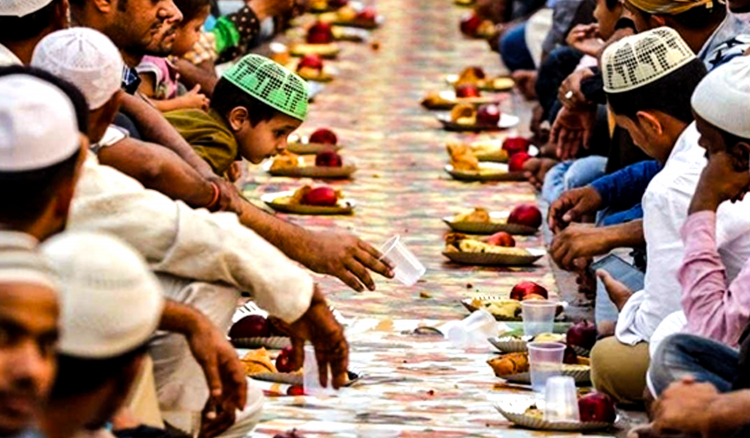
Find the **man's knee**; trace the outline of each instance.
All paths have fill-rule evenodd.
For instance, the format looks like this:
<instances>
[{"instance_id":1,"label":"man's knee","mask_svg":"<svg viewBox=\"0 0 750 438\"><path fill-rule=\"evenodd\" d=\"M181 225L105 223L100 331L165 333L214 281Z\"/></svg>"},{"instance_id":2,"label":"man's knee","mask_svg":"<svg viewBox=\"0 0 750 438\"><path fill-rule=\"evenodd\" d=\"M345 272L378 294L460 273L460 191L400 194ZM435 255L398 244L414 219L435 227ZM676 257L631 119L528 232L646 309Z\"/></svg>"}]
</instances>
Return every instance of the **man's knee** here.
<instances>
[{"instance_id":1,"label":"man's knee","mask_svg":"<svg viewBox=\"0 0 750 438\"><path fill-rule=\"evenodd\" d=\"M646 386L646 376L649 364L648 343L642 343L632 346L623 344L614 337L609 337L598 342L591 353L591 372L592 382L597 390L606 394L613 398L617 403L635 404L643 402L643 393Z\"/></svg>"}]
</instances>

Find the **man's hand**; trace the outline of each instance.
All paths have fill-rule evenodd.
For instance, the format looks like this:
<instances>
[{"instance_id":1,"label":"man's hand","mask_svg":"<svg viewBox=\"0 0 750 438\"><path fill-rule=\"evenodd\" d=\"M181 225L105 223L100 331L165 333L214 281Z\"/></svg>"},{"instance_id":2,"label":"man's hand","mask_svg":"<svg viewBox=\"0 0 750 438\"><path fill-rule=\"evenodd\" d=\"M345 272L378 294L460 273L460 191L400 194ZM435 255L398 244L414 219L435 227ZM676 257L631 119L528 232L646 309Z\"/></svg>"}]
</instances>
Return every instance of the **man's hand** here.
<instances>
[{"instance_id":1,"label":"man's hand","mask_svg":"<svg viewBox=\"0 0 750 438\"><path fill-rule=\"evenodd\" d=\"M210 394L206 409L206 414L204 418L213 421L223 412L234 414L234 410L241 410L245 407L247 395L247 383L244 370L233 347L227 340L226 335L222 333L205 317L201 314L196 320L191 329L185 336L192 354L203 370L209 387Z\"/></svg>"},{"instance_id":2,"label":"man's hand","mask_svg":"<svg viewBox=\"0 0 750 438\"><path fill-rule=\"evenodd\" d=\"M198 437L201 438L212 438L221 434L230 428L236 422L236 410L223 406L213 406L207 404L203 412L203 418L201 424L201 428Z\"/></svg>"},{"instance_id":3,"label":"man's hand","mask_svg":"<svg viewBox=\"0 0 750 438\"><path fill-rule=\"evenodd\" d=\"M610 299L615 305L620 312L634 292L630 290L630 289L621 282L613 278L606 270L601 269L596 272L597 276L603 283L608 293Z\"/></svg>"},{"instance_id":4,"label":"man's hand","mask_svg":"<svg viewBox=\"0 0 750 438\"><path fill-rule=\"evenodd\" d=\"M581 146L585 149L589 149L591 140L596 122L596 108L592 107L576 110L571 109L567 107L563 107L559 112L556 118L550 133L550 142L556 146L556 154L559 159L563 160L567 160L575 158Z\"/></svg>"},{"instance_id":5,"label":"man's hand","mask_svg":"<svg viewBox=\"0 0 750 438\"><path fill-rule=\"evenodd\" d=\"M314 347L320 374L319 375L320 382L323 387L328 387L328 371L330 366L332 385L336 390L342 387L347 383L348 375L348 359L349 349L342 326L335 319L323 295L316 286L310 305L307 311L301 318L290 325L288 330L291 338L293 350L291 358L293 367L297 368L301 367L304 361L304 347L305 341L310 341Z\"/></svg>"},{"instance_id":6,"label":"man's hand","mask_svg":"<svg viewBox=\"0 0 750 438\"><path fill-rule=\"evenodd\" d=\"M535 85L537 78L537 70L518 70L512 73L512 78L515 82L516 86L524 97L529 100L535 100L537 97Z\"/></svg>"},{"instance_id":7,"label":"man's hand","mask_svg":"<svg viewBox=\"0 0 750 438\"><path fill-rule=\"evenodd\" d=\"M389 262L379 259L383 256L379 251L366 242L348 233L335 231L330 232L312 232L308 233L309 238L302 245L307 249L301 261L308 268L318 273L335 276L353 289L361 292L366 288L370 290L375 290L375 284L370 275L368 269L388 278L393 278L392 268Z\"/></svg>"},{"instance_id":8,"label":"man's hand","mask_svg":"<svg viewBox=\"0 0 750 438\"><path fill-rule=\"evenodd\" d=\"M581 90L581 82L584 79L595 75L589 68L581 68L576 70L564 80L559 89L558 98L562 105L571 109L583 109L592 105L584 95Z\"/></svg>"},{"instance_id":9,"label":"man's hand","mask_svg":"<svg viewBox=\"0 0 750 438\"><path fill-rule=\"evenodd\" d=\"M560 268L570 271L575 270L575 260L581 258L588 258L605 254L611 250L609 241L608 230L606 227L596 227L588 225L575 224L568 227L554 237L549 252L550 255Z\"/></svg>"},{"instance_id":10,"label":"man's hand","mask_svg":"<svg viewBox=\"0 0 750 438\"><path fill-rule=\"evenodd\" d=\"M596 22L591 24L580 24L575 26L569 33L566 39L567 44L577 50L585 54L595 57L597 57L600 51L604 46L604 42L601 38L599 32L599 26Z\"/></svg>"},{"instance_id":11,"label":"man's hand","mask_svg":"<svg viewBox=\"0 0 750 438\"><path fill-rule=\"evenodd\" d=\"M720 204L728 200L736 201L742 199L747 192L750 185L750 174L746 166L738 169L734 158L724 150L710 155L708 162L703 171L689 209L690 214L700 211L716 211Z\"/></svg>"},{"instance_id":12,"label":"man's hand","mask_svg":"<svg viewBox=\"0 0 750 438\"><path fill-rule=\"evenodd\" d=\"M586 186L570 190L565 192L550 206L548 214L548 224L550 228L554 233L558 233L567 227L570 223L578 221L582 217L597 212L601 206L602 200L598 192L592 186Z\"/></svg>"},{"instance_id":13,"label":"man's hand","mask_svg":"<svg viewBox=\"0 0 750 438\"><path fill-rule=\"evenodd\" d=\"M680 382L672 383L655 403L653 410L654 419L652 428L657 436L673 433L692 435L694 434L706 437L712 436L710 429L711 422L709 406L718 400L721 396L715 387L708 383L697 383L691 377Z\"/></svg>"}]
</instances>

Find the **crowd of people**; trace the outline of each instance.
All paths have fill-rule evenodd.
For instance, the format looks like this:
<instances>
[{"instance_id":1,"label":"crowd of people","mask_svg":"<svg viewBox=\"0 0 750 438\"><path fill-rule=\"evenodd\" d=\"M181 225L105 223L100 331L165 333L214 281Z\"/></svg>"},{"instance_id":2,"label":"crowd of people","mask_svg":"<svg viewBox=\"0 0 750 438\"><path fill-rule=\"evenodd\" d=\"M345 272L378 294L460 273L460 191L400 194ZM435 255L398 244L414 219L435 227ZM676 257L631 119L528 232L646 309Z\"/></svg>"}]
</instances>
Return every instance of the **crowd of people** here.
<instances>
[{"instance_id":1,"label":"crowd of people","mask_svg":"<svg viewBox=\"0 0 750 438\"><path fill-rule=\"evenodd\" d=\"M310 231L263 212L243 197L233 183L242 159L256 164L286 149L287 137L303 123L308 113L308 87L300 77L252 50L307 6L291 0L250 0L229 13L212 0L2 0L0 10L0 436L65 438L89 435L132 437L188 435L238 437L249 435L260 416L264 394L249 381L226 335L242 293L248 293L292 337L293 361L301 365L305 341L314 345L323 383L338 388L346 382L348 344L319 287L305 269L336 277L356 291L374 290L373 273L392 278L392 266L368 243L344 231ZM594 306L600 339L591 355L593 386L619 403L645 406L653 422L632 432L638 435L746 436L750 431L750 377L745 375L750 333L750 204L743 199L750 186L750 60L750 25L737 14L750 10L747 1L685 0L569 0L547 1L477 0L476 13L498 24L490 41L525 96L538 102L531 128L541 153L524 164L525 175L549 205L550 255L561 268L575 272ZM590 272L592 261L621 248L631 249L635 266L645 272L644 290L630 290L606 271ZM234 61L219 78L215 65Z\"/></svg>"}]
</instances>

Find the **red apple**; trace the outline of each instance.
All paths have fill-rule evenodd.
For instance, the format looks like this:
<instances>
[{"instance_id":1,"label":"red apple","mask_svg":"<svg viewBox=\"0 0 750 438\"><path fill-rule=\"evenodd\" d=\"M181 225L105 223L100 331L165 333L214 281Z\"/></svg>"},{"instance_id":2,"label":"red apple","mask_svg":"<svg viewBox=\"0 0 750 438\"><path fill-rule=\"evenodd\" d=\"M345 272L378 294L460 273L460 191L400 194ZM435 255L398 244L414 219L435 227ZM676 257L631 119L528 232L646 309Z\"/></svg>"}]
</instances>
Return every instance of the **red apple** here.
<instances>
[{"instance_id":1,"label":"red apple","mask_svg":"<svg viewBox=\"0 0 750 438\"><path fill-rule=\"evenodd\" d=\"M461 98L480 97L481 94L479 89L476 85L472 84L462 84L456 88L456 97Z\"/></svg>"},{"instance_id":2,"label":"red apple","mask_svg":"<svg viewBox=\"0 0 750 438\"><path fill-rule=\"evenodd\" d=\"M317 130L310 136L309 141L311 143L324 144L337 145L337 138L336 134L332 131L326 128L322 128Z\"/></svg>"},{"instance_id":3,"label":"red apple","mask_svg":"<svg viewBox=\"0 0 750 438\"><path fill-rule=\"evenodd\" d=\"M304 391L304 387L300 385L291 385L287 390L287 395L292 396L303 396L305 395Z\"/></svg>"},{"instance_id":4,"label":"red apple","mask_svg":"<svg viewBox=\"0 0 750 438\"><path fill-rule=\"evenodd\" d=\"M566 343L570 346L577 346L589 350L593 348L597 340L598 334L596 326L585 320L574 325L568 329L566 336Z\"/></svg>"},{"instance_id":5,"label":"red apple","mask_svg":"<svg viewBox=\"0 0 750 438\"><path fill-rule=\"evenodd\" d=\"M462 33L468 36L474 36L478 33L478 29L482 22L482 19L474 12L464 14L461 18L460 23L460 29Z\"/></svg>"},{"instance_id":6,"label":"red apple","mask_svg":"<svg viewBox=\"0 0 750 438\"><path fill-rule=\"evenodd\" d=\"M519 152L528 152L529 148L531 144L529 140L523 137L509 137L505 139L502 145L502 149L506 151L510 157Z\"/></svg>"},{"instance_id":7,"label":"red apple","mask_svg":"<svg viewBox=\"0 0 750 438\"><path fill-rule=\"evenodd\" d=\"M283 373L289 373L298 370L291 365L292 358L292 354L293 350L291 346L283 349L277 357L275 364L278 372Z\"/></svg>"},{"instance_id":8,"label":"red apple","mask_svg":"<svg viewBox=\"0 0 750 438\"><path fill-rule=\"evenodd\" d=\"M307 42L310 44L328 44L334 41L334 37L332 31L331 25L327 23L318 22L309 28L307 36Z\"/></svg>"},{"instance_id":9,"label":"red apple","mask_svg":"<svg viewBox=\"0 0 750 438\"><path fill-rule=\"evenodd\" d=\"M595 422L614 423L616 420L616 411L614 403L607 395L598 392L594 392L579 398L578 403L580 418L581 422Z\"/></svg>"},{"instance_id":10,"label":"red apple","mask_svg":"<svg viewBox=\"0 0 750 438\"><path fill-rule=\"evenodd\" d=\"M230 330L229 333L230 338L235 339L244 338L265 337L269 337L271 332L270 326L267 319L260 315L250 315L243 318L233 325Z\"/></svg>"},{"instance_id":11,"label":"red apple","mask_svg":"<svg viewBox=\"0 0 750 438\"><path fill-rule=\"evenodd\" d=\"M496 246L509 247L515 247L515 241L513 237L509 233L501 231L490 236L487 241L488 244Z\"/></svg>"},{"instance_id":12,"label":"red apple","mask_svg":"<svg viewBox=\"0 0 750 438\"><path fill-rule=\"evenodd\" d=\"M534 282L526 281L519 283L512 288L510 295L510 299L521 301L525 300L527 296L532 295L539 295L547 299L548 297L548 293L546 289L542 286Z\"/></svg>"},{"instance_id":13,"label":"red apple","mask_svg":"<svg viewBox=\"0 0 750 438\"><path fill-rule=\"evenodd\" d=\"M299 71L303 68L308 68L313 69L318 71L322 71L324 66L322 59L319 55L315 54L308 54L303 57L298 64L297 71Z\"/></svg>"},{"instance_id":14,"label":"red apple","mask_svg":"<svg viewBox=\"0 0 750 438\"><path fill-rule=\"evenodd\" d=\"M522 204L513 209L510 214L507 222L510 224L515 224L522 225L533 228L539 228L542 223L542 214L536 206L529 204Z\"/></svg>"},{"instance_id":15,"label":"red apple","mask_svg":"<svg viewBox=\"0 0 750 438\"><path fill-rule=\"evenodd\" d=\"M500 119L500 111L498 106L494 104L486 104L480 106L477 110L477 117L476 115L478 125L497 126Z\"/></svg>"},{"instance_id":16,"label":"red apple","mask_svg":"<svg viewBox=\"0 0 750 438\"><path fill-rule=\"evenodd\" d=\"M523 172L523 166L526 161L532 157L526 152L517 152L510 157L508 161L508 168L510 172Z\"/></svg>"},{"instance_id":17,"label":"red apple","mask_svg":"<svg viewBox=\"0 0 750 438\"><path fill-rule=\"evenodd\" d=\"M335 206L338 200L335 190L329 187L319 187L311 190L306 194L302 200L303 204L318 206Z\"/></svg>"},{"instance_id":18,"label":"red apple","mask_svg":"<svg viewBox=\"0 0 750 438\"><path fill-rule=\"evenodd\" d=\"M566 364L578 364L578 358L577 354L574 349L569 346L566 346L564 353L563 363Z\"/></svg>"},{"instance_id":19,"label":"red apple","mask_svg":"<svg viewBox=\"0 0 750 438\"><path fill-rule=\"evenodd\" d=\"M356 16L358 20L373 22L375 22L377 16L377 12L374 8L370 7L365 7L364 9L359 12Z\"/></svg>"},{"instance_id":20,"label":"red apple","mask_svg":"<svg viewBox=\"0 0 750 438\"><path fill-rule=\"evenodd\" d=\"M342 167L343 164L341 156L334 151L330 150L326 150L318 153L315 160L315 165L319 167Z\"/></svg>"}]
</instances>

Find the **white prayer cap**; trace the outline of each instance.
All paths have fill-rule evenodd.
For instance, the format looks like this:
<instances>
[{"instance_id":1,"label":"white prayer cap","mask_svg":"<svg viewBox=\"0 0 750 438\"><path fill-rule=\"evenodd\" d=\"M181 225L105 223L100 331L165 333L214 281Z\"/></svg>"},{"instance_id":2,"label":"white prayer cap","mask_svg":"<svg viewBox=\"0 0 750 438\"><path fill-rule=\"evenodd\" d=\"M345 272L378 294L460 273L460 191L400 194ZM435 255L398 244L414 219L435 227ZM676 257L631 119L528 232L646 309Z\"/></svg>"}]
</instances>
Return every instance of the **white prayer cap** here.
<instances>
[{"instance_id":1,"label":"white prayer cap","mask_svg":"<svg viewBox=\"0 0 750 438\"><path fill-rule=\"evenodd\" d=\"M58 351L63 354L80 358L101 359L116 357L129 352L145 344L154 333L161 318L164 302L160 285L141 255L119 240L106 234L85 232L66 232L51 239L41 246L42 253L48 258L60 277L61 335Z\"/></svg>"},{"instance_id":2,"label":"white prayer cap","mask_svg":"<svg viewBox=\"0 0 750 438\"><path fill-rule=\"evenodd\" d=\"M0 77L0 144L0 171L15 172L43 169L59 163L73 156L80 148L80 140L76 114L71 101L63 91L51 84L38 78L23 74Z\"/></svg>"},{"instance_id":3,"label":"white prayer cap","mask_svg":"<svg viewBox=\"0 0 750 438\"><path fill-rule=\"evenodd\" d=\"M32 58L31 65L43 69L72 83L83 93L87 100L90 110L98 109L111 99L114 94L120 89L123 67L123 62L120 52L111 40L105 35L91 28L76 27L55 32L42 39L37 45Z\"/></svg>"},{"instance_id":4,"label":"white prayer cap","mask_svg":"<svg viewBox=\"0 0 750 438\"><path fill-rule=\"evenodd\" d=\"M54 0L2 0L0 3L0 16L11 16L22 17L37 11L50 4Z\"/></svg>"},{"instance_id":5,"label":"white prayer cap","mask_svg":"<svg viewBox=\"0 0 750 438\"><path fill-rule=\"evenodd\" d=\"M604 86L604 91L611 94L626 92L639 88L655 81L675 71L697 57L675 30L665 27L660 27L625 38L609 46L603 53L601 62Z\"/></svg>"},{"instance_id":6,"label":"white prayer cap","mask_svg":"<svg viewBox=\"0 0 750 438\"><path fill-rule=\"evenodd\" d=\"M719 129L744 139L750 139L750 58L741 56L711 71L697 86L691 99L693 110L702 118Z\"/></svg>"},{"instance_id":7,"label":"white prayer cap","mask_svg":"<svg viewBox=\"0 0 750 438\"><path fill-rule=\"evenodd\" d=\"M39 285L57 291L58 287L57 278L54 271L37 249L38 241L33 237L24 233L12 231L0 231L0 283L18 283Z\"/></svg>"}]
</instances>

